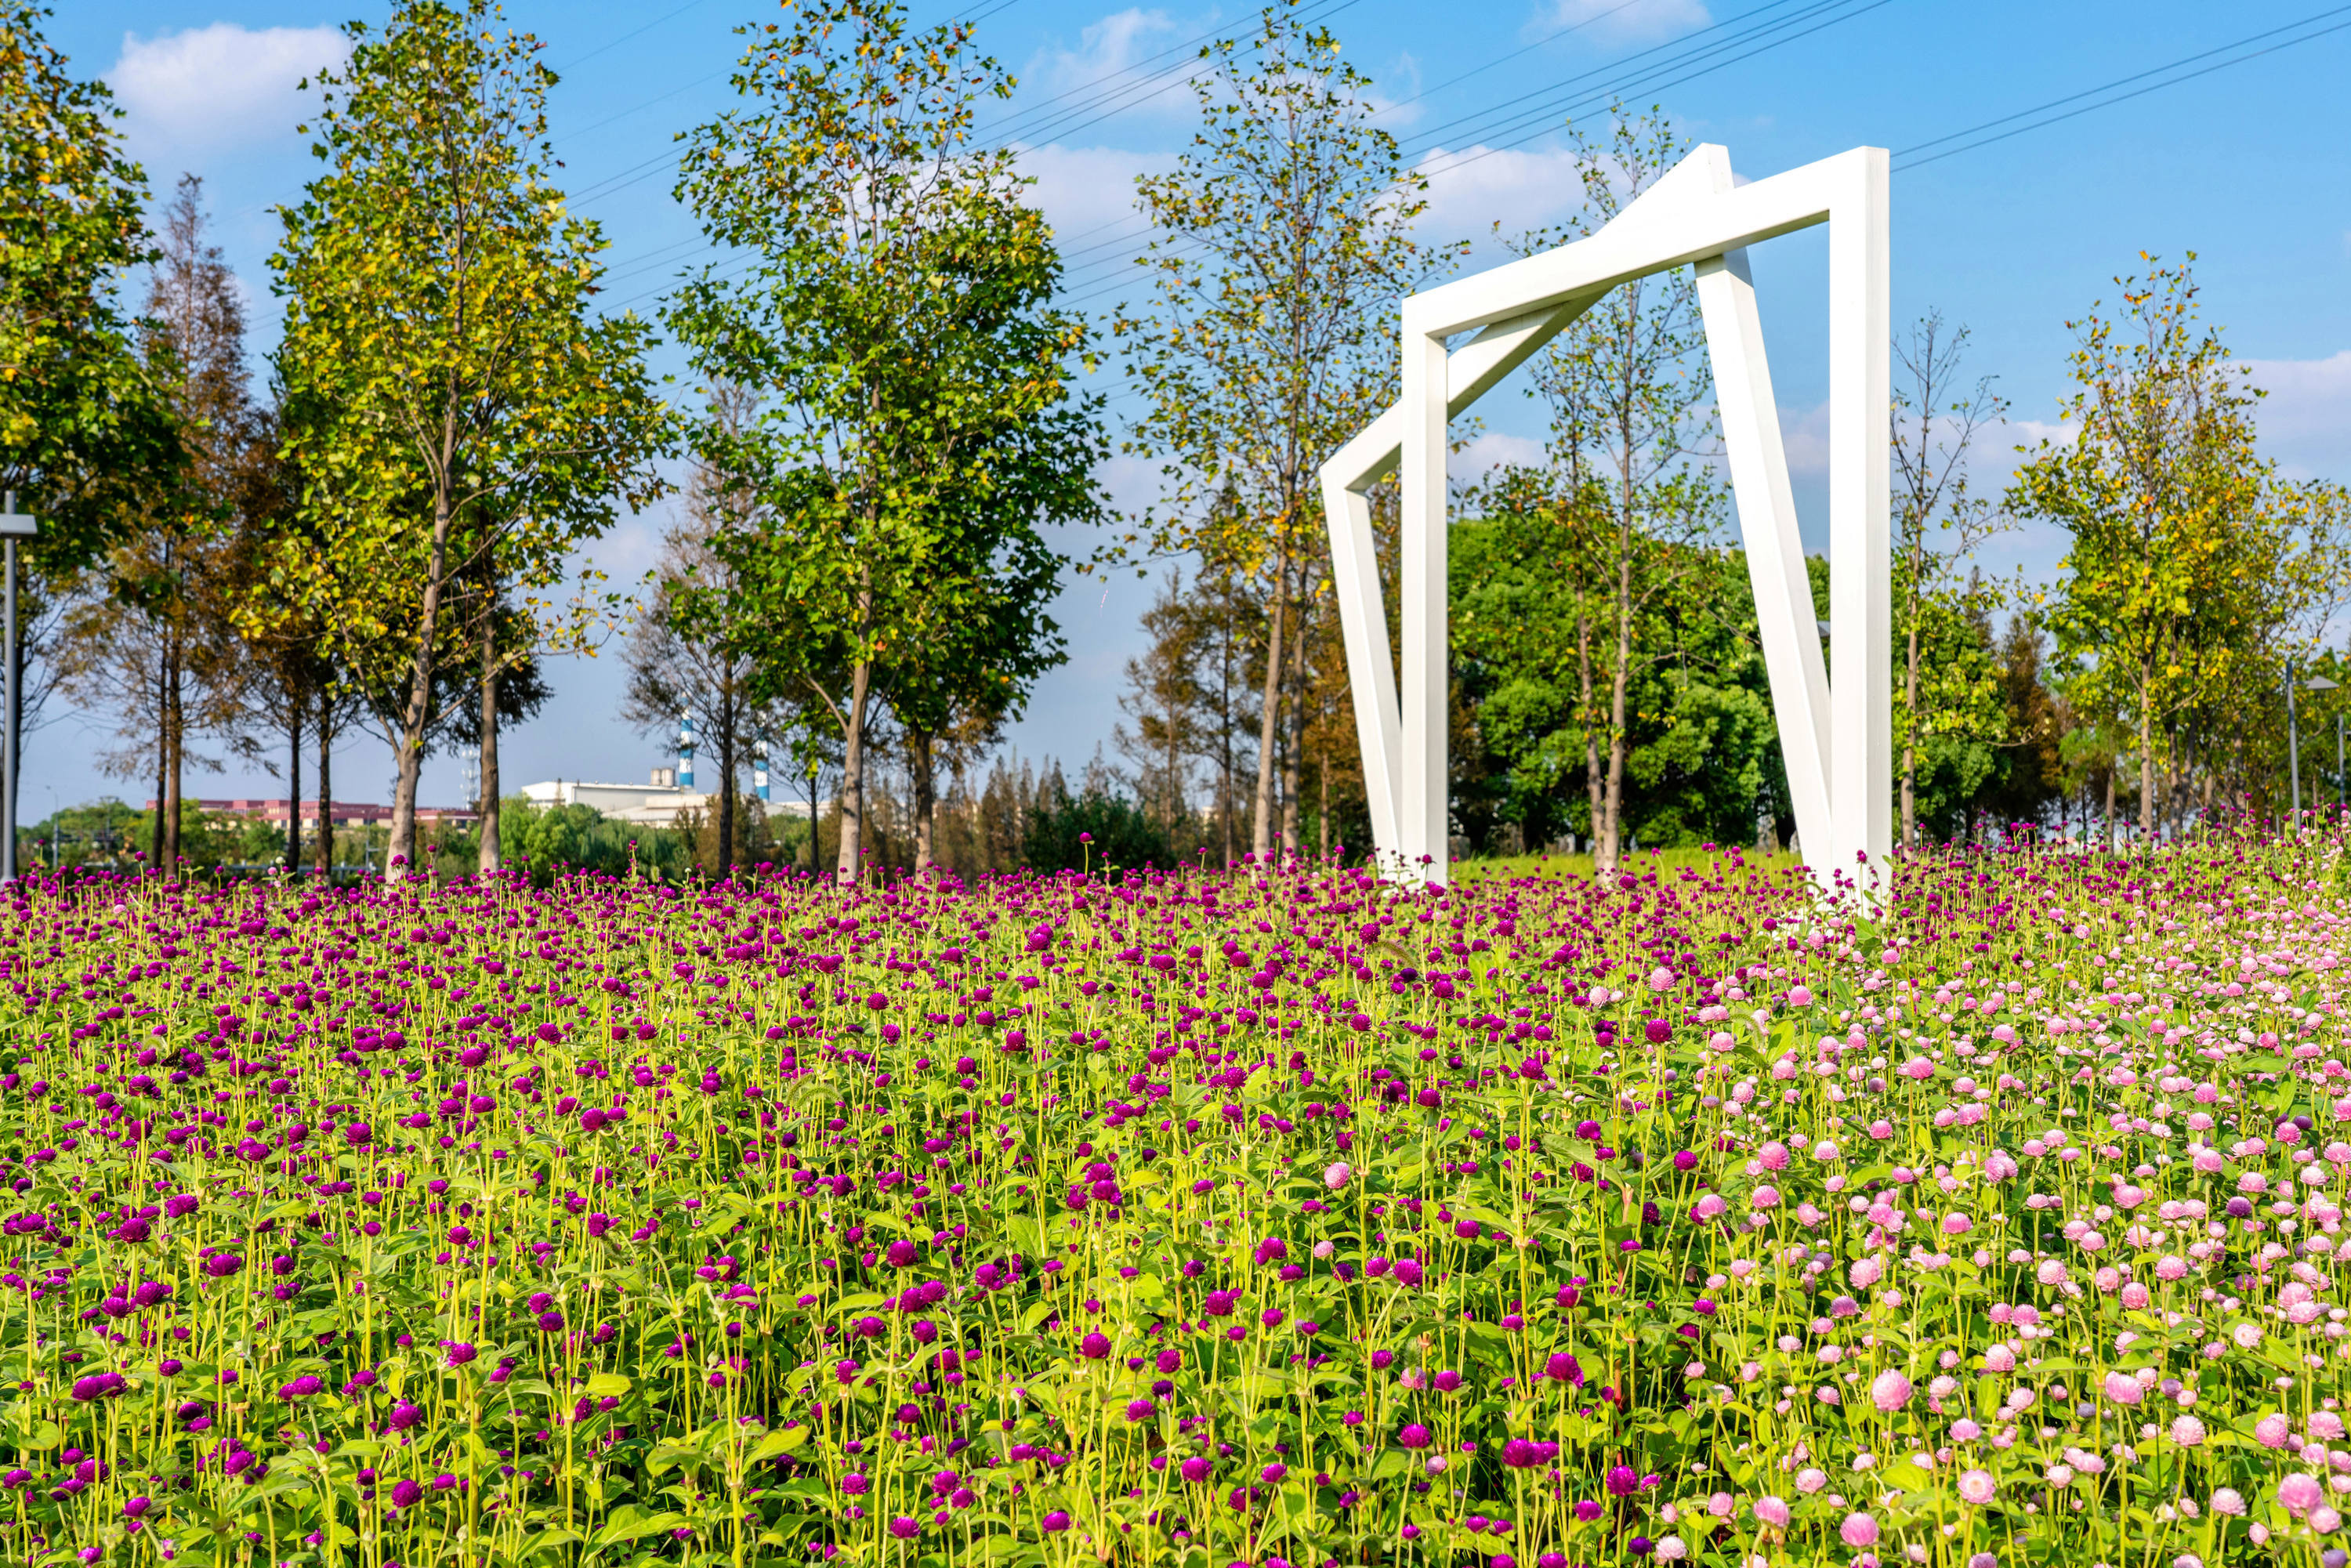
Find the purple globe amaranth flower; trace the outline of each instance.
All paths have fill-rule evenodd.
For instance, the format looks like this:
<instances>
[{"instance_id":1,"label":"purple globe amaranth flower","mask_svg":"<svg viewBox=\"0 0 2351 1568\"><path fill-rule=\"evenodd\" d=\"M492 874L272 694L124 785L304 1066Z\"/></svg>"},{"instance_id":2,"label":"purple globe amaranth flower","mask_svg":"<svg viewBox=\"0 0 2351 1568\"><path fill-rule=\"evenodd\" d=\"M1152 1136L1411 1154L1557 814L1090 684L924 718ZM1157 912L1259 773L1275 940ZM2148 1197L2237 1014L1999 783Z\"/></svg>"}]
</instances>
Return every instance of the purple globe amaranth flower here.
<instances>
[{"instance_id":1,"label":"purple globe amaranth flower","mask_svg":"<svg viewBox=\"0 0 2351 1568\"><path fill-rule=\"evenodd\" d=\"M1429 1428L1420 1424L1407 1424L1398 1433L1398 1443L1407 1449L1418 1450L1427 1448L1433 1441L1433 1435Z\"/></svg>"}]
</instances>

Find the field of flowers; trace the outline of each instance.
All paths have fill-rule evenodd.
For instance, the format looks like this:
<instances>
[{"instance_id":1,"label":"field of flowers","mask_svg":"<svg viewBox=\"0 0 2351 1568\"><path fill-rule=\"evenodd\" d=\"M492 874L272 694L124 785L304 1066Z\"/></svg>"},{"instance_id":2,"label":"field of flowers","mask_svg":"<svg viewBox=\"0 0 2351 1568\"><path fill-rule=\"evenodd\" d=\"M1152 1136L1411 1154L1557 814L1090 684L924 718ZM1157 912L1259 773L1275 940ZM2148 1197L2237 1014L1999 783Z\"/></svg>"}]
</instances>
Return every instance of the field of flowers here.
<instances>
[{"instance_id":1,"label":"field of flowers","mask_svg":"<svg viewBox=\"0 0 2351 1568\"><path fill-rule=\"evenodd\" d=\"M1393 1564L2310 1563L2340 1568L2351 1351L2335 1284L2351 1125L2337 844L2225 841L2122 860L2028 852L1911 863L1881 911L1844 914L1746 861L1404 894L1341 868L833 890L766 870L732 885L191 886L104 879L0 894L0 1148L11 1188L0 1249L0 1548L17 1563L463 1563Z\"/></svg>"}]
</instances>

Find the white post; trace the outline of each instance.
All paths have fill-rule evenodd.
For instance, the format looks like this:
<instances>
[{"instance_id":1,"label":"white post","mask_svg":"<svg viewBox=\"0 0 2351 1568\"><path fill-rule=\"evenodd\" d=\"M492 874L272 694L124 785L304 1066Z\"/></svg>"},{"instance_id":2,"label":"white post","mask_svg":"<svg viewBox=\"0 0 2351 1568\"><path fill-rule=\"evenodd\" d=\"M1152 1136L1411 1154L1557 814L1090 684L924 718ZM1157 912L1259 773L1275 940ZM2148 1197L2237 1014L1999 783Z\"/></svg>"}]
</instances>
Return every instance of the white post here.
<instances>
[{"instance_id":1,"label":"white post","mask_svg":"<svg viewBox=\"0 0 2351 1568\"><path fill-rule=\"evenodd\" d=\"M1891 647L1889 476L1890 344L1889 159L1886 150L1871 148L1844 155L1850 171L1830 226L1830 491L1832 664L1830 710L1831 868L1835 875L1851 877L1865 891L1883 885L1892 850Z\"/></svg>"},{"instance_id":2,"label":"white post","mask_svg":"<svg viewBox=\"0 0 2351 1568\"><path fill-rule=\"evenodd\" d=\"M1447 493L1447 352L1443 338L1420 330L1412 299L1403 308L1401 398L1405 417L1401 438L1402 716L1406 737L1417 736L1421 744L1405 747L1399 816L1400 843L1406 878L1440 882L1448 879L1449 776Z\"/></svg>"},{"instance_id":3,"label":"white post","mask_svg":"<svg viewBox=\"0 0 2351 1568\"><path fill-rule=\"evenodd\" d=\"M1715 380L1727 456L1798 836L1805 846L1825 846L1834 841L1825 744L1831 727L1827 680L1811 590L1747 254L1743 249L1697 265L1698 289Z\"/></svg>"}]
</instances>

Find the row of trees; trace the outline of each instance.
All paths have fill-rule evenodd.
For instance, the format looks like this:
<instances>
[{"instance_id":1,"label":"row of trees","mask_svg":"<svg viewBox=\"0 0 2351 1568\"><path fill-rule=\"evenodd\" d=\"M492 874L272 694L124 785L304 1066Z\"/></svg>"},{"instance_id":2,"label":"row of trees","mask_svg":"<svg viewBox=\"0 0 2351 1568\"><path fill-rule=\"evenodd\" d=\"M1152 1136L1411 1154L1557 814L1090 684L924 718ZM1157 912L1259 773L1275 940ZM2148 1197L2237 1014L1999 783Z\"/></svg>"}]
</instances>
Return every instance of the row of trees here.
<instances>
[{"instance_id":1,"label":"row of trees","mask_svg":"<svg viewBox=\"0 0 2351 1568\"><path fill-rule=\"evenodd\" d=\"M1967 334L1930 312L1897 345L1901 385L1888 423L1894 472L1896 774L1902 843L2022 821L2160 836L2216 810L2282 810L2288 775L2283 686L2295 668L2333 678L2339 661L2322 646L2351 586L2351 505L2341 484L2287 480L2255 448L2257 391L2199 309L2192 271L2147 259L2144 276L2116 278L2120 302L2079 320L2061 435L2028 449L2005 492L1987 496L1968 478L2009 404L1965 363ZM1711 385L1692 278L1677 272L1617 290L1532 361L1528 391L1548 415L1541 460L1499 469L1458 494L1450 549L1455 829L1477 851L1581 840L1609 867L1628 845L1785 840L1792 825L1746 572L1729 532L1732 507L1715 460ZM1144 623L1153 643L1130 666L1119 745L1128 783L1169 833L1229 831L1235 752L1281 784L1284 841L1297 845L1301 810L1322 843L1368 841L1343 653L1328 600L1285 601L1279 567L1251 575L1213 542L1230 534L1278 542L1289 505L1275 484L1227 480L1192 541L1205 570L1169 578ZM1619 111L1604 135L1571 133L1586 201L1575 220L1512 242L1524 254L1596 230L1687 151L1663 119ZM2024 522L2059 529L2068 547L2053 589L1988 580L1974 559L1988 538ZM1266 682L1262 715L1273 712L1276 662L1288 657L1291 727L1236 735L1233 677ZM2340 696L2304 692L2304 719L2333 728ZM1815 604L1827 628L1827 562L1813 560ZM1235 416L1216 427L1262 434L1272 422ZM1272 586L1266 601L1234 591L1237 580ZM1206 402L1190 391L1160 411ZM2312 781L2335 771L2326 747Z\"/></svg>"},{"instance_id":2,"label":"row of trees","mask_svg":"<svg viewBox=\"0 0 2351 1568\"><path fill-rule=\"evenodd\" d=\"M251 388L236 283L205 238L199 186L183 183L157 237L143 225L144 173L125 157L103 86L71 79L29 0L0 5L0 89L25 111L9 119L12 327L33 324L6 388L5 476L49 517L37 553L47 685L120 719L116 771L157 779L156 858L179 861L180 782L207 735L298 776L307 737L325 799L331 744L353 722L371 723L393 750L392 875L415 863L420 765L436 745L478 747L481 870L500 864L498 731L544 699L541 662L610 637L626 607L592 572L569 578L581 546L668 490L664 459L686 459L689 494L632 643L631 712L651 728L695 710L717 752L716 843L736 843L737 779L755 737L839 777L841 875L859 872L865 777L883 720L914 764L917 859L927 859L936 754L983 745L1062 650L1045 609L1064 564L1041 530L1099 515L1092 469L1107 449L1096 406L1071 391L1089 348L1083 323L1052 306L1060 258L1006 152L975 149L974 106L1011 88L959 23L917 32L893 3L848 0L796 8L788 26L747 28L734 109L685 134L676 191L729 260L684 277L658 311L705 392L694 409L665 402L645 363L655 323L602 307L604 236L566 208L545 111L554 76L488 0L402 0L381 30L352 23L349 63L318 78L317 175L288 207L272 266L286 319L265 392ZM143 266L152 279L144 316L122 316L115 281Z\"/></svg>"},{"instance_id":3,"label":"row of trees","mask_svg":"<svg viewBox=\"0 0 2351 1568\"><path fill-rule=\"evenodd\" d=\"M308 743L324 799L334 737L369 723L396 757L392 855L413 863L418 769L435 746L478 749L481 869L500 863L498 731L545 698L542 662L612 636L629 606L576 559L581 546L684 477L678 517L628 636L630 716L657 734L691 710L715 762L713 865L745 845L737 783L754 744L783 779L834 782L833 869L855 876L870 845L923 866L941 857L941 800L965 817L989 748L1064 644L1046 609L1069 561L1049 530L1102 520L1102 411L1074 386L1096 349L1085 321L1058 303L1061 254L1005 149L979 136L976 110L1013 87L962 23L914 29L895 0L820 0L745 33L733 108L684 134L676 187L718 257L684 275L651 320L604 307L604 236L566 208L545 114L553 76L487 0L402 0L381 32L354 23L349 63L319 79L318 175L287 209L273 272L287 322L261 392L248 383L240 300L184 183L155 236L100 86L71 80L28 0L0 0L0 87L25 110L0 134L15 209L0 227L15 376L0 388L0 473L51 519L38 550L48 680L124 720L119 769L157 779L156 853L176 859L179 780L206 734L299 772ZM1278 3L1193 74L1201 126L1171 171L1139 181L1145 301L1110 324L1144 407L1123 441L1162 468L1162 500L1080 569L1171 562L1116 741L1137 810L1161 842L1236 854L1367 841L1314 473L1394 393L1393 301L1459 257L1420 235L1425 193L1332 35ZM2003 498L1970 493L1969 450L2005 411L1988 382L1962 381L1964 333L1921 322L1896 408L1898 711L1905 840L2095 794L2103 821L2130 795L2142 834L2265 788L2266 731L2241 717L2337 608L2343 492L2283 483L2252 451L2252 394L2196 310L2188 271L2157 267L2081 327L2069 440L2033 453ZM1453 559L1458 825L1477 843L1585 837L1604 866L1629 845L1785 832L1784 785L1713 444L1711 389L1690 277L1677 273L1621 289L1543 351L1527 382L1549 425L1541 460L1494 473L1463 496ZM1570 128L1585 203L1572 222L1511 242L1531 252L1602 226L1687 150L1664 119L1617 109L1598 133ZM1972 571L1973 547L2017 517L2065 528L2073 545L2056 598L2038 605ZM666 402L645 365L657 329L684 347L698 388L688 407ZM146 313L125 318L110 281L146 267ZM1393 507L1374 505L1392 571Z\"/></svg>"}]
</instances>

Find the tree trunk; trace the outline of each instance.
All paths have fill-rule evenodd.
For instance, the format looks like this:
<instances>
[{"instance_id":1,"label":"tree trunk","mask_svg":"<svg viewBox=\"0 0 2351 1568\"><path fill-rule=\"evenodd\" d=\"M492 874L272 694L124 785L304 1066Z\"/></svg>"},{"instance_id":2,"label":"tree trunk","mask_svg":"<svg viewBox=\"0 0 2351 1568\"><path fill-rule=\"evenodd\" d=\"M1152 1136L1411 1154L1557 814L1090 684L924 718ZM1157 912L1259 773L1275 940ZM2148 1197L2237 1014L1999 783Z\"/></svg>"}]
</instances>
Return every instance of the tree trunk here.
<instances>
[{"instance_id":1,"label":"tree trunk","mask_svg":"<svg viewBox=\"0 0 2351 1568\"><path fill-rule=\"evenodd\" d=\"M1331 852L1330 764L1327 747L1318 758L1320 782L1319 822L1320 826L1320 852L1326 862Z\"/></svg>"},{"instance_id":2,"label":"tree trunk","mask_svg":"<svg viewBox=\"0 0 2351 1568\"><path fill-rule=\"evenodd\" d=\"M1915 782L1917 761L1916 741L1917 724L1918 650L1917 594L1912 591L1906 644L1906 718L1901 786L1902 844L1907 852L1917 848L1916 827ZM1911 580L1916 581L1917 570L1914 564Z\"/></svg>"},{"instance_id":3,"label":"tree trunk","mask_svg":"<svg viewBox=\"0 0 2351 1568\"><path fill-rule=\"evenodd\" d=\"M737 862L736 847L736 800L732 788L736 778L735 735L736 713L734 695L727 683L721 678L717 708L719 783L716 821L717 841L715 858L718 875L731 878Z\"/></svg>"},{"instance_id":4,"label":"tree trunk","mask_svg":"<svg viewBox=\"0 0 2351 1568\"><path fill-rule=\"evenodd\" d=\"M183 743L180 688L179 648L176 636L167 633L166 641L162 739L166 758L162 802L162 861L166 869L176 872L183 854L182 787Z\"/></svg>"},{"instance_id":5,"label":"tree trunk","mask_svg":"<svg viewBox=\"0 0 2351 1568\"><path fill-rule=\"evenodd\" d=\"M808 791L809 813L809 831L808 866L812 880L817 874L820 866L819 837L820 804L818 794L819 772L814 767L806 775Z\"/></svg>"},{"instance_id":6,"label":"tree trunk","mask_svg":"<svg viewBox=\"0 0 2351 1568\"><path fill-rule=\"evenodd\" d=\"M392 813L384 874L387 883L405 879L415 854L415 815L425 731L431 709L432 685L435 668L435 633L446 566L448 539L454 519L444 490L434 497L434 519L421 608L421 622L411 665L409 692L402 716Z\"/></svg>"},{"instance_id":7,"label":"tree trunk","mask_svg":"<svg viewBox=\"0 0 2351 1568\"><path fill-rule=\"evenodd\" d=\"M287 840L285 854L285 869L290 876L298 875L300 864L301 828L299 808L301 801L300 776L304 724L304 697L298 686L289 681L287 687L289 721L288 783Z\"/></svg>"},{"instance_id":8,"label":"tree trunk","mask_svg":"<svg viewBox=\"0 0 2351 1568\"><path fill-rule=\"evenodd\" d=\"M2102 824L2110 850L2119 849L2119 825L2116 820L2116 759L2110 759L2105 779L2102 820Z\"/></svg>"},{"instance_id":9,"label":"tree trunk","mask_svg":"<svg viewBox=\"0 0 2351 1568\"><path fill-rule=\"evenodd\" d=\"M1252 851L1261 862L1270 857L1272 847L1275 745L1279 730L1281 657L1284 651L1286 570L1272 598L1259 731L1259 752L1255 789Z\"/></svg>"},{"instance_id":10,"label":"tree trunk","mask_svg":"<svg viewBox=\"0 0 2351 1568\"><path fill-rule=\"evenodd\" d=\"M1580 609L1577 617L1578 658L1580 684L1580 703L1586 758L1586 776L1588 804L1588 827L1596 863L1598 837L1604 812L1604 786L1594 718L1593 678L1590 645L1590 621Z\"/></svg>"},{"instance_id":11,"label":"tree trunk","mask_svg":"<svg viewBox=\"0 0 2351 1568\"><path fill-rule=\"evenodd\" d=\"M865 720L871 674L871 664L861 661L852 667L852 685L844 727L845 744L841 789L841 828L836 873L837 881L844 884L854 883L861 875L865 792Z\"/></svg>"},{"instance_id":12,"label":"tree trunk","mask_svg":"<svg viewBox=\"0 0 2351 1568\"><path fill-rule=\"evenodd\" d=\"M165 864L163 857L165 808L170 757L168 733L166 693L169 685L169 658L167 650L159 659L157 690L155 803L150 835L149 860L151 865L160 871Z\"/></svg>"},{"instance_id":13,"label":"tree trunk","mask_svg":"<svg viewBox=\"0 0 2351 1568\"><path fill-rule=\"evenodd\" d=\"M1282 760L1282 849L1292 857L1302 848L1301 814L1301 780L1308 717L1306 671L1306 654L1309 634L1303 592L1296 608L1296 625L1290 640L1290 732Z\"/></svg>"},{"instance_id":14,"label":"tree trunk","mask_svg":"<svg viewBox=\"0 0 2351 1568\"><path fill-rule=\"evenodd\" d=\"M317 843L314 854L314 872L323 884L332 885L334 831L331 792L332 694L322 682L319 691L319 721L318 726L317 812Z\"/></svg>"},{"instance_id":15,"label":"tree trunk","mask_svg":"<svg viewBox=\"0 0 2351 1568\"><path fill-rule=\"evenodd\" d=\"M496 620L494 601L487 601L482 617L480 634L480 730L478 809L479 812L477 873L485 877L496 873L502 867L498 749L498 666L495 643Z\"/></svg>"},{"instance_id":16,"label":"tree trunk","mask_svg":"<svg viewBox=\"0 0 2351 1568\"><path fill-rule=\"evenodd\" d=\"M1595 850L1595 871L1604 873L1614 872L1620 864L1624 775L1627 751L1627 706L1631 632L1631 542L1620 533L1615 612L1615 657L1611 677L1608 762L1604 800L1604 825Z\"/></svg>"},{"instance_id":17,"label":"tree trunk","mask_svg":"<svg viewBox=\"0 0 2351 1568\"><path fill-rule=\"evenodd\" d=\"M912 781L914 840L914 869L918 877L928 878L934 862L935 795L932 736L926 731L910 727L907 733L908 757Z\"/></svg>"},{"instance_id":18,"label":"tree trunk","mask_svg":"<svg viewBox=\"0 0 2351 1568\"><path fill-rule=\"evenodd\" d=\"M2143 687L2139 729L2140 778L2138 812L2140 841L2143 847L2154 842L2155 768L2152 746L2151 706L2146 699Z\"/></svg>"},{"instance_id":19,"label":"tree trunk","mask_svg":"<svg viewBox=\"0 0 2351 1568\"><path fill-rule=\"evenodd\" d=\"M1229 873L1235 860L1234 809L1235 802L1232 742L1233 704L1232 699L1233 608L1231 588L1228 580L1220 590L1221 654L1219 715L1221 766L1220 806L1222 858L1225 870Z\"/></svg>"}]
</instances>

